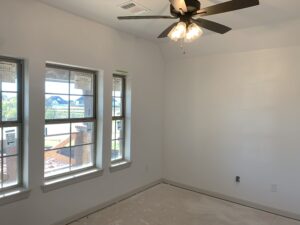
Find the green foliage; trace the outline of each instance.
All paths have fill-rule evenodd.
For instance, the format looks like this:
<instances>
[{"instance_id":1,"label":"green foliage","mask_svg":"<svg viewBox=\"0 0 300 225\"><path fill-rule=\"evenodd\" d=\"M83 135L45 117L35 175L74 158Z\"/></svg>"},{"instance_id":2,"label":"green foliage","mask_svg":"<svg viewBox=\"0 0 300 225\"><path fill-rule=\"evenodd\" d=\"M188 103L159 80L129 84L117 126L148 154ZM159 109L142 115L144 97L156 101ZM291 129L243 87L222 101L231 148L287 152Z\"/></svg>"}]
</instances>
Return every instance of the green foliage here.
<instances>
[{"instance_id":1,"label":"green foliage","mask_svg":"<svg viewBox=\"0 0 300 225\"><path fill-rule=\"evenodd\" d=\"M45 109L45 118L48 119L57 119L68 118L68 109L67 107L61 108L54 108L50 106L46 106ZM71 107L71 115L70 113L71 118L83 118L84 116L84 108L72 107Z\"/></svg>"},{"instance_id":2,"label":"green foliage","mask_svg":"<svg viewBox=\"0 0 300 225\"><path fill-rule=\"evenodd\" d=\"M12 120L16 120L17 118L17 99L16 97L12 97L14 98L2 99L2 120L7 121Z\"/></svg>"}]
</instances>

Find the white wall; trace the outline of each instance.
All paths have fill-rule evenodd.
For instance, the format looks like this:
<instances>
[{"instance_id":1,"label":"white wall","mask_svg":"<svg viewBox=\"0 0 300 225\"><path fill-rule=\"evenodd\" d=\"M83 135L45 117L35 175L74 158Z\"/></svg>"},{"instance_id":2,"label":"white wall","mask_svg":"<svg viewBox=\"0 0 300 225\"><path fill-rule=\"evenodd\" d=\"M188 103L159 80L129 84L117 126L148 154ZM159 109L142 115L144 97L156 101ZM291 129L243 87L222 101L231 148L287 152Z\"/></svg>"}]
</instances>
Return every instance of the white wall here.
<instances>
[{"instance_id":1,"label":"white wall","mask_svg":"<svg viewBox=\"0 0 300 225\"><path fill-rule=\"evenodd\" d=\"M162 92L164 65L159 49L155 44L75 16L31 0L0 0L0 55L24 58L29 67L26 76L27 89L26 98L28 107L26 117L26 123L29 128L29 137L24 139L27 141L29 162L29 187L33 190L29 199L21 201L0 207L1 225L49 225L90 208L136 188L140 187L161 178L162 130ZM45 61L51 61L100 69L104 70L104 149L104 176L89 180L47 193L42 193L40 186L43 181L43 137L44 67ZM111 109L111 76L115 69L128 70L132 78L132 157L133 163L130 168L110 174L108 170L110 153Z\"/></svg>"},{"instance_id":2,"label":"white wall","mask_svg":"<svg viewBox=\"0 0 300 225\"><path fill-rule=\"evenodd\" d=\"M0 55L25 58L28 70L26 74L27 94L26 126L29 127L27 142L29 165L25 175L32 191L29 199L0 207L0 219L7 225L49 225L99 204L162 177L162 142L164 138L164 177L175 181L295 213L300 214L300 183L298 177L300 153L298 147L299 126L300 66L298 62L300 57L300 47L287 47L297 45L300 33L295 29L300 21L292 21L270 26L269 31L262 27L232 32L226 36L206 36L196 47L191 45L187 56L178 56L178 46L163 43L162 50L167 61L166 69L158 47L152 43L61 11L31 0L0 0ZM43 138L44 66L46 60L104 70L104 164L105 172L103 176L50 192L45 194L41 192L40 186L43 181ZM133 163L130 168L112 174L108 172L110 150L111 76L115 69L128 70L132 77L132 145ZM272 184L278 184L278 193L269 192ZM237 175L241 176L241 184L236 185L233 178ZM268 46L269 50L260 50Z\"/></svg>"},{"instance_id":3,"label":"white wall","mask_svg":"<svg viewBox=\"0 0 300 225\"><path fill-rule=\"evenodd\" d=\"M290 46L295 46L299 45L300 33L300 18L298 13L298 16L283 20L268 21L261 21L259 26L246 27L239 29L234 28L229 32L223 35L210 33L205 30L204 35L198 40L193 43L183 45L187 54L182 54L182 49L180 48L178 43L168 41L159 43L164 57L167 61L179 59L193 58L201 56L206 56L216 54L232 53L277 48L282 48ZM244 24L247 20L251 21L253 18L249 18L245 21L241 19L240 24ZM286 17L288 13L283 11L281 16ZM266 15L266 11L262 11L262 15ZM295 3L290 3L296 8ZM223 14L219 15L223 17Z\"/></svg>"},{"instance_id":4,"label":"white wall","mask_svg":"<svg viewBox=\"0 0 300 225\"><path fill-rule=\"evenodd\" d=\"M300 106L299 102L300 90L299 62L300 56L300 46L295 46L243 52L213 55L176 60L171 60L166 66L165 89L164 146L164 174L165 178L188 185L260 204L300 215L300 182L299 178L300 162ZM278 191L274 193L270 190L272 184L278 185ZM234 180L237 175L241 176L241 182L238 186Z\"/></svg>"}]
</instances>

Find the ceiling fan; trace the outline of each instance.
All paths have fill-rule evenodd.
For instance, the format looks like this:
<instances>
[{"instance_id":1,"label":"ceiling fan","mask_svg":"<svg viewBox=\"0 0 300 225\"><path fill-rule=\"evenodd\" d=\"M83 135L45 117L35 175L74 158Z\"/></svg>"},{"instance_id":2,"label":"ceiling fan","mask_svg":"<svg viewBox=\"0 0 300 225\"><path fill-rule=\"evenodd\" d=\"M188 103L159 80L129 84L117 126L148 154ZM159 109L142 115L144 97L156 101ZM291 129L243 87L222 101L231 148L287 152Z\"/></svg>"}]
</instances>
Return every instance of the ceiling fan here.
<instances>
[{"instance_id":1,"label":"ceiling fan","mask_svg":"<svg viewBox=\"0 0 300 225\"><path fill-rule=\"evenodd\" d=\"M120 20L151 19L179 19L179 22L175 22L161 33L157 38L164 38L168 37L174 41L183 40L186 42L190 42L200 37L203 33L201 27L220 34L224 34L231 30L231 28L221 24L208 20L201 18L203 17L223 13L250 7L259 5L259 0L233 0L211 6L205 8L201 8L201 3L197 0L169 0L171 4L170 5L170 10L171 16L164 16L159 15L149 16L122 16L117 18Z\"/></svg>"}]
</instances>

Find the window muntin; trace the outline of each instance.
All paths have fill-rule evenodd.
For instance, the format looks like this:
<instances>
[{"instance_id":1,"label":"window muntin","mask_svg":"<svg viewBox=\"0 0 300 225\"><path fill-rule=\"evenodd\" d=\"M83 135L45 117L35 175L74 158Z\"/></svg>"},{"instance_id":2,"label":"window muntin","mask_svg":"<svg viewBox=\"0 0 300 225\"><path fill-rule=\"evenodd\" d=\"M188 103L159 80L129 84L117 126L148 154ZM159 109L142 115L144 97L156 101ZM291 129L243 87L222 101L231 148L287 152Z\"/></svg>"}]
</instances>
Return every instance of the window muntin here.
<instances>
[{"instance_id":1,"label":"window muntin","mask_svg":"<svg viewBox=\"0 0 300 225\"><path fill-rule=\"evenodd\" d=\"M5 190L21 186L22 182L22 110L22 73L23 75L22 61L10 58L0 57L0 111L1 109L0 118L0 187L0 191L5 191Z\"/></svg>"},{"instance_id":2,"label":"window muntin","mask_svg":"<svg viewBox=\"0 0 300 225\"><path fill-rule=\"evenodd\" d=\"M47 64L46 68L45 87L45 117L44 162L44 177L49 178L65 175L95 167L96 151L96 78L95 72L86 70L59 66L51 64Z\"/></svg>"},{"instance_id":3,"label":"window muntin","mask_svg":"<svg viewBox=\"0 0 300 225\"><path fill-rule=\"evenodd\" d=\"M112 101L112 132L111 155L111 161L114 162L123 161L125 158L125 111L126 93L125 95L126 81L125 76L119 75L113 75Z\"/></svg>"}]
</instances>

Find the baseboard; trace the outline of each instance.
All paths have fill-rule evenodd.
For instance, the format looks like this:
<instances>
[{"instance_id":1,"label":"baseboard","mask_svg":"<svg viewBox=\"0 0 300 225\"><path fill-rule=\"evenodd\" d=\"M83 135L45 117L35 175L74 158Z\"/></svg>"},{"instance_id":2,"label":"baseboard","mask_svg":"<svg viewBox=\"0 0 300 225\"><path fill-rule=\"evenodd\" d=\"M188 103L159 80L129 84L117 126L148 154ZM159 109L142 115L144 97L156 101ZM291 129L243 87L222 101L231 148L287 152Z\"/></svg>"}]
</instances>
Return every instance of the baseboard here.
<instances>
[{"instance_id":1,"label":"baseboard","mask_svg":"<svg viewBox=\"0 0 300 225\"><path fill-rule=\"evenodd\" d=\"M137 194L157 185L163 183L174 186L180 188L188 190L216 198L234 203L263 211L276 215L295 220L300 221L300 215L273 208L248 201L225 195L205 190L177 182L167 179L160 179L155 181L141 187L133 190L129 192L111 200L98 205L98 206L94 207L72 216L52 225L66 225L85 217L98 211L115 204L119 202L127 199Z\"/></svg>"},{"instance_id":2,"label":"baseboard","mask_svg":"<svg viewBox=\"0 0 300 225\"><path fill-rule=\"evenodd\" d=\"M180 188L188 190L202 194L212 197L227 201L241 205L255 209L257 209L263 211L280 216L291 219L295 220L300 221L300 215L288 212L274 208L262 205L252 202L240 199L209 191L201 189L187 185L181 183L166 179L163 179L163 183L171 185Z\"/></svg>"},{"instance_id":3,"label":"baseboard","mask_svg":"<svg viewBox=\"0 0 300 225\"><path fill-rule=\"evenodd\" d=\"M83 218L98 211L115 204L119 202L129 198L137 194L146 190L159 184L163 183L163 179L160 179L155 181L141 187L133 190L120 196L115 198L111 200L98 205L94 207L77 214L67 218L52 225L66 225L71 223L75 221Z\"/></svg>"}]
</instances>

